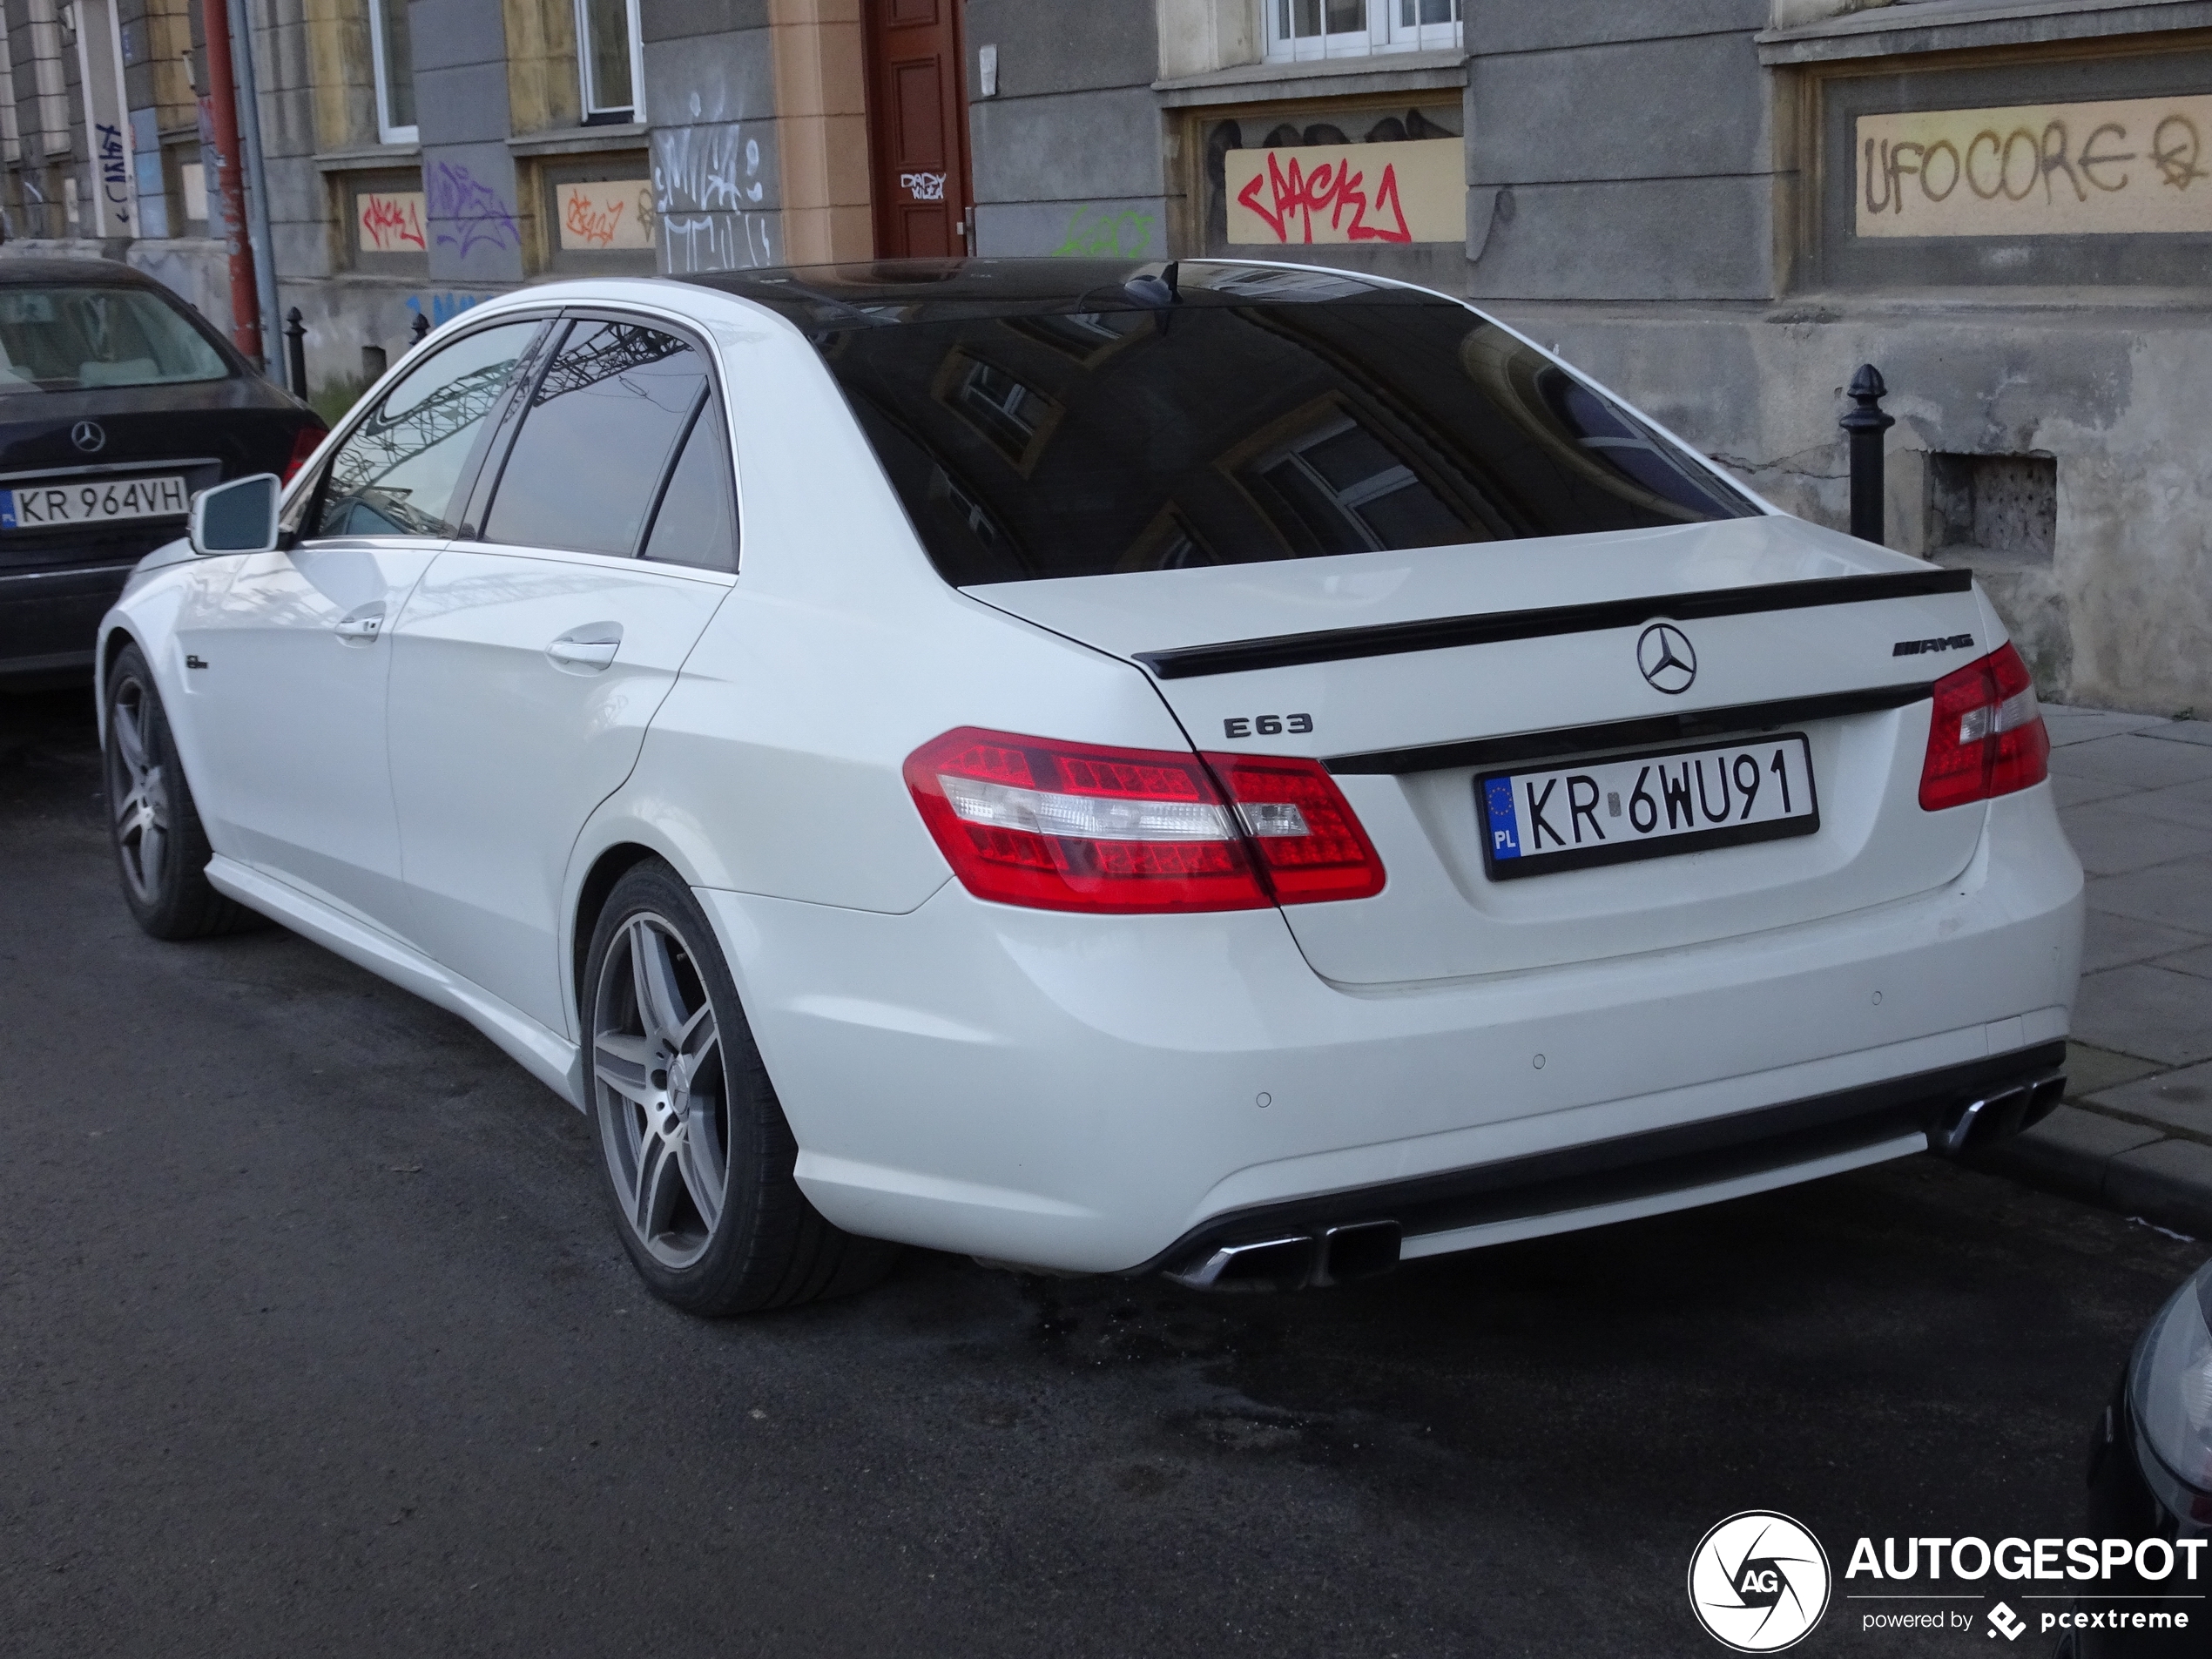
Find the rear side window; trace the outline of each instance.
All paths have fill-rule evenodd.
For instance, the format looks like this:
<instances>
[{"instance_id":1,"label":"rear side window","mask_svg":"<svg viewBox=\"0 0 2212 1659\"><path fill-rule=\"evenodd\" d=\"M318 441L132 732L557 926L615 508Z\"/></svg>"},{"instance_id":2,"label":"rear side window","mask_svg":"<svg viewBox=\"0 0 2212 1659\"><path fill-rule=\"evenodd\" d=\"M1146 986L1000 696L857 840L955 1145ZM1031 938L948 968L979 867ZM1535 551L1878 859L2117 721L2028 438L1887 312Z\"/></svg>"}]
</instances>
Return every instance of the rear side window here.
<instances>
[{"instance_id":1,"label":"rear side window","mask_svg":"<svg viewBox=\"0 0 2212 1659\"><path fill-rule=\"evenodd\" d=\"M734 573L737 569L737 528L730 470L729 446L720 410L710 396L696 418L657 510L643 551L645 558Z\"/></svg>"},{"instance_id":2,"label":"rear side window","mask_svg":"<svg viewBox=\"0 0 2212 1659\"><path fill-rule=\"evenodd\" d=\"M496 326L464 336L436 352L396 385L373 414L347 436L332 458L315 522L305 533L313 536L386 535L447 537L457 532L448 515L458 515L455 489L474 459L490 414L505 391L517 364L543 324L531 320Z\"/></svg>"},{"instance_id":3,"label":"rear side window","mask_svg":"<svg viewBox=\"0 0 2212 1659\"><path fill-rule=\"evenodd\" d=\"M530 397L483 527L485 541L629 556L635 554L679 445L705 397L710 378L703 354L690 343L667 333L633 324L584 320L575 322Z\"/></svg>"},{"instance_id":4,"label":"rear side window","mask_svg":"<svg viewBox=\"0 0 2212 1659\"><path fill-rule=\"evenodd\" d=\"M1373 297L1301 304L1187 303L1149 311L966 319L833 328L815 337L941 573L955 585L1336 555L1656 527L1748 515L1757 509L1727 482L1517 339L1462 307Z\"/></svg>"}]
</instances>

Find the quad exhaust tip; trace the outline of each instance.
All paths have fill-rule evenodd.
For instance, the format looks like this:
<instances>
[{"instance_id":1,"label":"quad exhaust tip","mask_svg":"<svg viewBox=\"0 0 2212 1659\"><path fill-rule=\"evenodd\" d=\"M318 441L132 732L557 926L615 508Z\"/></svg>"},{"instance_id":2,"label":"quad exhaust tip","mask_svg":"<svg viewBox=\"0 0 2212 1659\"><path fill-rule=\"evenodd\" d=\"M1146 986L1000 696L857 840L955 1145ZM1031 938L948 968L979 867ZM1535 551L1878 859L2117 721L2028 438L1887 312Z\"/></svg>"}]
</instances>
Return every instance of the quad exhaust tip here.
<instances>
[{"instance_id":1,"label":"quad exhaust tip","mask_svg":"<svg viewBox=\"0 0 2212 1659\"><path fill-rule=\"evenodd\" d=\"M2053 1073L1955 1107L1930 1137L1931 1149L1952 1157L1986 1147L2009 1137L2042 1120L2060 1103L2067 1080L2063 1073Z\"/></svg>"},{"instance_id":2,"label":"quad exhaust tip","mask_svg":"<svg viewBox=\"0 0 2212 1659\"><path fill-rule=\"evenodd\" d=\"M1219 1291L1283 1291L1324 1287L1379 1277L1394 1270L1401 1258L1402 1230L1395 1220L1381 1220L1329 1227L1318 1233L1289 1234L1248 1242L1217 1245L1195 1264L1165 1274L1172 1281L1194 1289Z\"/></svg>"}]
</instances>

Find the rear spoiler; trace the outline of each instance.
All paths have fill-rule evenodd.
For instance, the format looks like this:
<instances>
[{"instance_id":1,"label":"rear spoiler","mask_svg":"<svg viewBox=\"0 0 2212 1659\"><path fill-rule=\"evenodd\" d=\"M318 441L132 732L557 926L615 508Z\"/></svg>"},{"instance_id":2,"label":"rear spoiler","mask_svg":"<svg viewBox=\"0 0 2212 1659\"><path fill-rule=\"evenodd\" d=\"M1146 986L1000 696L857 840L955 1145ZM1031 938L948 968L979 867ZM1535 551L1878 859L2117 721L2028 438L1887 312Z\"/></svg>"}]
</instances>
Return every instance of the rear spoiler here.
<instances>
[{"instance_id":1,"label":"rear spoiler","mask_svg":"<svg viewBox=\"0 0 2212 1659\"><path fill-rule=\"evenodd\" d=\"M1971 591L1971 571L1941 569L1816 579L1308 632L1136 653L1134 659L1163 681L1638 626L1656 619L1678 621Z\"/></svg>"}]
</instances>

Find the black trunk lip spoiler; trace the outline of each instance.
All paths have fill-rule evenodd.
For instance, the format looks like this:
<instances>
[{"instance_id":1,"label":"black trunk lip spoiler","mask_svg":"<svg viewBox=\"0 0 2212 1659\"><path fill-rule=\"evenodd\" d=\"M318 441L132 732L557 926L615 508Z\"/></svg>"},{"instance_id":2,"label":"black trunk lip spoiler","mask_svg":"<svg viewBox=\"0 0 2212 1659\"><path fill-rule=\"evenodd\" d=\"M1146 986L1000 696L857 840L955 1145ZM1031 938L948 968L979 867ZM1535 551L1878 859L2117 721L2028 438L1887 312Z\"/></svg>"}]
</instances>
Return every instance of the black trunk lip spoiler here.
<instances>
[{"instance_id":1,"label":"black trunk lip spoiler","mask_svg":"<svg viewBox=\"0 0 2212 1659\"><path fill-rule=\"evenodd\" d=\"M1134 660L1163 681L1633 627L1659 620L1682 621L1971 591L1973 577L1967 570L1937 569L1811 579L1305 632L1134 653Z\"/></svg>"},{"instance_id":2,"label":"black trunk lip spoiler","mask_svg":"<svg viewBox=\"0 0 2212 1659\"><path fill-rule=\"evenodd\" d=\"M1904 707L1932 698L1933 682L1918 681L1831 693L1689 711L1569 727L1327 757L1322 764L1337 775L1394 775L1588 756L1711 737L1732 736Z\"/></svg>"}]
</instances>

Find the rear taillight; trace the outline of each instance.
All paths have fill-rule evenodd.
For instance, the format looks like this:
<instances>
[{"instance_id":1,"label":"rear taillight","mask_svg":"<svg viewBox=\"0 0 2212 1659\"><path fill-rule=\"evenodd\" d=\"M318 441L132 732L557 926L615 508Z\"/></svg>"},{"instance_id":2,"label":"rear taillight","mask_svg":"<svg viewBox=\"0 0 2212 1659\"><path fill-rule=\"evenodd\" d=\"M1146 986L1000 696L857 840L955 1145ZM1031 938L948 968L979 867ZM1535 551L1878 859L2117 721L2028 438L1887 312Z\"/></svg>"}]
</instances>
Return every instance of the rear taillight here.
<instances>
[{"instance_id":1,"label":"rear taillight","mask_svg":"<svg viewBox=\"0 0 2212 1659\"><path fill-rule=\"evenodd\" d=\"M1381 862L1334 780L1317 761L1211 753L1205 758L1236 807L1241 826L1276 900L1285 904L1364 898L1380 893L1385 881Z\"/></svg>"},{"instance_id":2,"label":"rear taillight","mask_svg":"<svg viewBox=\"0 0 2212 1659\"><path fill-rule=\"evenodd\" d=\"M1922 808L1934 812L2024 789L2046 779L2050 745L2028 671L2013 646L2008 644L1997 651L1939 680L1933 689L1934 707L1919 798Z\"/></svg>"},{"instance_id":3,"label":"rear taillight","mask_svg":"<svg viewBox=\"0 0 2212 1659\"><path fill-rule=\"evenodd\" d=\"M1212 769L1195 753L1103 748L964 727L927 744L907 760L904 775L928 829L964 886L979 898L1023 907L1124 914L1235 909L1371 895L1383 887L1382 867L1331 777L1314 761L1211 756Z\"/></svg>"},{"instance_id":4,"label":"rear taillight","mask_svg":"<svg viewBox=\"0 0 2212 1659\"><path fill-rule=\"evenodd\" d=\"M327 428L318 424L303 427L296 433L290 455L281 472L281 482L287 484L310 458L327 432Z\"/></svg>"}]
</instances>

